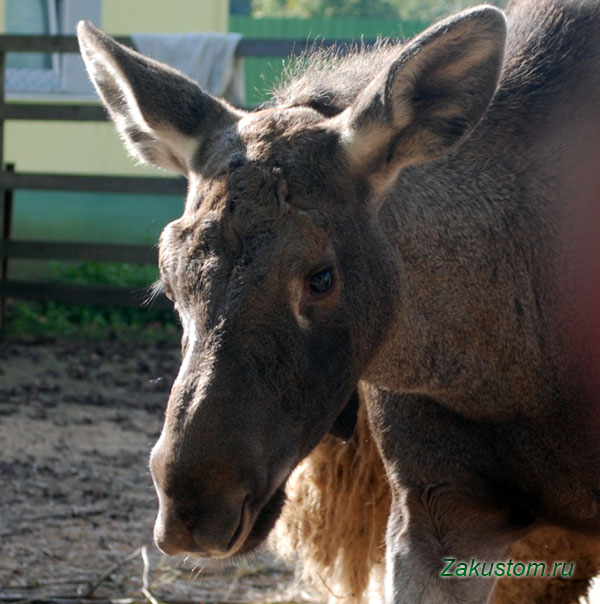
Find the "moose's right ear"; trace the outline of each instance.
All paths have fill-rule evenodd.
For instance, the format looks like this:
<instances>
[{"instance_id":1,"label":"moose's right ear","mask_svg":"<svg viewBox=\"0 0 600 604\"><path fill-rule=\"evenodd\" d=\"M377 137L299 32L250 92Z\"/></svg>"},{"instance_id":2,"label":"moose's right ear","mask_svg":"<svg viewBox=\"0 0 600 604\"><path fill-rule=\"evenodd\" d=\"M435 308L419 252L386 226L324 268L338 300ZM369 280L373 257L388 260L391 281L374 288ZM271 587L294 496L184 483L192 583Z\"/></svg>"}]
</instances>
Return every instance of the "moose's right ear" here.
<instances>
[{"instance_id":1,"label":"moose's right ear","mask_svg":"<svg viewBox=\"0 0 600 604\"><path fill-rule=\"evenodd\" d=\"M140 54L124 46L105 34L90 23L82 21L78 25L78 36L81 53L92 81L109 112L127 148L135 157L158 166L187 174L191 168L192 159L202 142L213 133L236 121L241 114L202 90L198 84L179 71Z\"/></svg>"},{"instance_id":2,"label":"moose's right ear","mask_svg":"<svg viewBox=\"0 0 600 604\"><path fill-rule=\"evenodd\" d=\"M402 48L397 59L377 74L369 85L337 120L341 127L342 144L351 163L368 177L376 189L387 190L402 167L431 161L450 151L470 133L484 114L495 92L502 66L506 35L506 22L502 13L489 5L465 11L433 26Z\"/></svg>"}]
</instances>

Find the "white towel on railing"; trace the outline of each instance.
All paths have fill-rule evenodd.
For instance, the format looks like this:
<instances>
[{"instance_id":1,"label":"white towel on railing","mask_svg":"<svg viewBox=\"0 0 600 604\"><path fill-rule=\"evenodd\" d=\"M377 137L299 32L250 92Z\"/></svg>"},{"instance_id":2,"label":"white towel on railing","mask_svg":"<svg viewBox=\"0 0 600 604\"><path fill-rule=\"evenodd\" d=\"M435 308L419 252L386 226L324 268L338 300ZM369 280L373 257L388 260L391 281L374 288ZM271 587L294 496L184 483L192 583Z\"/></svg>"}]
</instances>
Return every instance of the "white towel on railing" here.
<instances>
[{"instance_id":1,"label":"white towel on railing","mask_svg":"<svg viewBox=\"0 0 600 604\"><path fill-rule=\"evenodd\" d=\"M138 33L130 35L137 50L142 53L176 68L198 82L203 89L216 96L225 98L237 106L245 106L245 85L243 59L234 55L242 34L236 33L211 33L161 34Z\"/></svg>"}]
</instances>

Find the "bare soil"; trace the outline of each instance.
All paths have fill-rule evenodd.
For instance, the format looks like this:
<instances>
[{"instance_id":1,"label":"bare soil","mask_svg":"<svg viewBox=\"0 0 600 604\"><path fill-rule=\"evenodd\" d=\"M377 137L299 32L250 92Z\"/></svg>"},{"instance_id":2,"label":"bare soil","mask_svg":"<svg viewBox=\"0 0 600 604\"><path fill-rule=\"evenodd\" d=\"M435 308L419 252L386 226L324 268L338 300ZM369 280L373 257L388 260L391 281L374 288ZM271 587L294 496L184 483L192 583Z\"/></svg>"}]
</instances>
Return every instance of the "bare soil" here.
<instances>
[{"instance_id":1,"label":"bare soil","mask_svg":"<svg viewBox=\"0 0 600 604\"><path fill-rule=\"evenodd\" d=\"M0 602L112 602L123 604L142 602L314 602L297 581L294 570L264 552L234 566L202 566L197 562L161 556L152 543L152 526L156 510L156 501L147 465L149 450L159 435L166 400L180 361L176 344L143 346L123 342L30 344L0 341Z\"/></svg>"}]
</instances>

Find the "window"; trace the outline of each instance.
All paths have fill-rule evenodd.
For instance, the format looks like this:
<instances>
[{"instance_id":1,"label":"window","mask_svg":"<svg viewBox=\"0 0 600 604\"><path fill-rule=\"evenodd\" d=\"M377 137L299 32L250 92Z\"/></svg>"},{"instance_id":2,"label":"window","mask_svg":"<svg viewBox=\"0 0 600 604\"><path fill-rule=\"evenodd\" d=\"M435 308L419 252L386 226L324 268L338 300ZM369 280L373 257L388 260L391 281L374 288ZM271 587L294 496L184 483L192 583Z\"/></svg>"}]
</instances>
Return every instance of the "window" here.
<instances>
[{"instance_id":1,"label":"window","mask_svg":"<svg viewBox=\"0 0 600 604\"><path fill-rule=\"evenodd\" d=\"M96 98L85 71L80 55L69 53L61 54L57 53L49 54L20 52L7 54L6 84L7 98L56 98L56 96L72 98ZM19 34L74 34L77 21L81 19L88 19L99 24L101 11L101 0L6 0L6 33Z\"/></svg>"}]
</instances>

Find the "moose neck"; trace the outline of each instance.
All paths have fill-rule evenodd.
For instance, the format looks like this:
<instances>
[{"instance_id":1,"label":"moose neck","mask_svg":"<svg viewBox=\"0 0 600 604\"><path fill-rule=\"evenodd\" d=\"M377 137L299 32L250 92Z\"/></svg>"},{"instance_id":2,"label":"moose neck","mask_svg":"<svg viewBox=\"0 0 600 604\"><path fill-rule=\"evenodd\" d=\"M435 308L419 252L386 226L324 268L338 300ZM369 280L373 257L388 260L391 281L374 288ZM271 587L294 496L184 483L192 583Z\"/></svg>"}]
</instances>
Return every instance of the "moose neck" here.
<instances>
[{"instance_id":1,"label":"moose neck","mask_svg":"<svg viewBox=\"0 0 600 604\"><path fill-rule=\"evenodd\" d=\"M475 136L448 157L416 168L408 168L401 175L380 213L380 223L397 255L398 267L396 290L402 292L397 306L396 321L389 327L384 344L364 376L367 381L394 391L427 395L478 418L499 419L516 412L523 399L544 400L539 391L547 387L549 367L544 367L554 343L540 340L538 326L552 321L552 278L531 270L532 265L546 267L552 273L554 261L540 245L540 241L556 241L548 219L551 207L535 214L531 211L529 189L537 178L501 151L493 153L482 141L485 137ZM539 382L523 379L523 367L534 367L530 375L540 375Z\"/></svg>"},{"instance_id":2,"label":"moose neck","mask_svg":"<svg viewBox=\"0 0 600 604\"><path fill-rule=\"evenodd\" d=\"M561 396L566 383L572 383L590 321L572 293L583 290L591 277L583 273L590 265L580 241L594 241L585 217L594 215L600 184L597 167L600 156L600 125L597 119L597 99L589 92L598 88L598 37L580 35L590 26L584 13L578 16L564 3L527 2L513 9L502 77L491 105L467 141L438 161L403 170L381 211L380 223L396 254L398 299L395 322L389 327L386 341L364 374L366 380L396 391L425 394L458 407L472 399L492 418L517 410L519 397L533 414L549 399ZM534 37L528 30L533 20L541 25ZM562 17L565 27L558 29L553 25Z\"/></svg>"}]
</instances>

